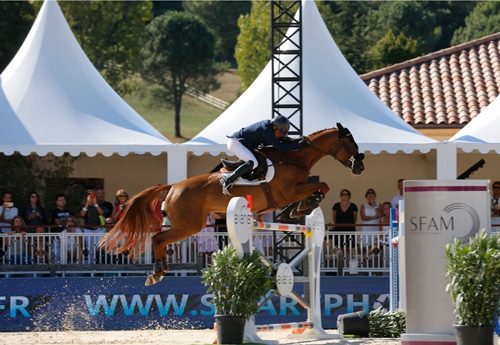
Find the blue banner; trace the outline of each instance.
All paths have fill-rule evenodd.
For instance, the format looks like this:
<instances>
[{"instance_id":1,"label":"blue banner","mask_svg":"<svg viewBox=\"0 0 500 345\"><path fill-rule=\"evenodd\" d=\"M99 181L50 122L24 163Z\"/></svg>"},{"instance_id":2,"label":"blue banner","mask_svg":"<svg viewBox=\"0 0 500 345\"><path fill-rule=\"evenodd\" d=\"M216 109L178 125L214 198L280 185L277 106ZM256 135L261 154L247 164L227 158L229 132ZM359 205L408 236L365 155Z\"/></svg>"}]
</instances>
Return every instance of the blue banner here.
<instances>
[{"instance_id":1,"label":"blue banner","mask_svg":"<svg viewBox=\"0 0 500 345\"><path fill-rule=\"evenodd\" d=\"M166 277L162 282L148 287L144 286L145 277L80 277L70 278L21 278L1 279L0 284L0 331L45 331L68 330L114 330L212 328L214 321L214 308L211 302L211 295L206 293L206 287L202 285L200 277ZM321 277L321 303L323 328L327 329L336 328L337 316L343 314L363 309L368 312L379 307L389 308L389 277L331 277ZM256 319L256 324L280 323L306 321L308 313L296 301L289 297L275 297L263 305ZM296 284L296 293L303 294L303 284Z\"/></svg>"}]
</instances>

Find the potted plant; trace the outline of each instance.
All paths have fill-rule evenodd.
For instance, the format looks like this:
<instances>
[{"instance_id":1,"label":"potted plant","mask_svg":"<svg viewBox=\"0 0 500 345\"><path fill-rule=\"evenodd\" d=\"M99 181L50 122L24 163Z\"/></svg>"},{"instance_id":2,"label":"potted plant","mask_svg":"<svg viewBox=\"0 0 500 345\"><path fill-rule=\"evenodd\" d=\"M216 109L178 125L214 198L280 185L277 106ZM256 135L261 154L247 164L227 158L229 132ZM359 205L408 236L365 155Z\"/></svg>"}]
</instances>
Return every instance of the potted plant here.
<instances>
[{"instance_id":1,"label":"potted plant","mask_svg":"<svg viewBox=\"0 0 500 345\"><path fill-rule=\"evenodd\" d=\"M446 275L450 280L446 288L452 299L458 321L455 327L457 339L457 345L493 345L495 317L499 315L500 301L500 237L487 234L484 230L470 239L469 243L462 244L461 240L456 239L452 244L448 244L445 249L446 256L449 262Z\"/></svg>"},{"instance_id":2,"label":"potted plant","mask_svg":"<svg viewBox=\"0 0 500 345\"><path fill-rule=\"evenodd\" d=\"M227 246L213 255L212 264L202 272L202 280L205 286L208 286L207 292L212 292L218 338L218 344L241 344L243 340L245 321L258 312L260 302L273 286L271 275L271 268L261 262L259 255L256 251L241 258L231 246Z\"/></svg>"}]
</instances>

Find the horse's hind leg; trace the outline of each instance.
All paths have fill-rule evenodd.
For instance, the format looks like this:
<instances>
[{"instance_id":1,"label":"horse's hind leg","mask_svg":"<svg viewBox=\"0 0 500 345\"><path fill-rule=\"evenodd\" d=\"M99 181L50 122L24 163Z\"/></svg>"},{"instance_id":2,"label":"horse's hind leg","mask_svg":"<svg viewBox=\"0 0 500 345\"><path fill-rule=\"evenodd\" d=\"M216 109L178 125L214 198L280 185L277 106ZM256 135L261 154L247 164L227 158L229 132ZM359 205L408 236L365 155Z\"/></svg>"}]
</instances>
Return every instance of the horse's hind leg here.
<instances>
[{"instance_id":1,"label":"horse's hind leg","mask_svg":"<svg viewBox=\"0 0 500 345\"><path fill-rule=\"evenodd\" d=\"M152 274L148 276L145 285L148 286L160 282L169 269L166 256L166 245L177 242L188 237L197 232L196 230L191 233L187 232L186 231L182 232L171 227L170 230L164 231L158 233L152 237L152 242L155 260L154 266L154 270Z\"/></svg>"}]
</instances>

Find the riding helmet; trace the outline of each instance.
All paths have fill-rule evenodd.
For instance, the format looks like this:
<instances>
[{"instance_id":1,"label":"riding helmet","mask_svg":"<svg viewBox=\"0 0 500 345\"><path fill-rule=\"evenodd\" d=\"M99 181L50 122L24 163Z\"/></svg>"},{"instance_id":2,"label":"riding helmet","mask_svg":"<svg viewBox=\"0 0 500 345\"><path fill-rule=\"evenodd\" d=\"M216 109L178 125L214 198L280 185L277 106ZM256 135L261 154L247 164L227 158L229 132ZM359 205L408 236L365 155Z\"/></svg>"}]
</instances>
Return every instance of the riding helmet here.
<instances>
[{"instance_id":1,"label":"riding helmet","mask_svg":"<svg viewBox=\"0 0 500 345\"><path fill-rule=\"evenodd\" d=\"M271 124L277 128L283 135L287 135L288 132L290 127L290 121L285 116L279 115L278 115L271 120Z\"/></svg>"}]
</instances>

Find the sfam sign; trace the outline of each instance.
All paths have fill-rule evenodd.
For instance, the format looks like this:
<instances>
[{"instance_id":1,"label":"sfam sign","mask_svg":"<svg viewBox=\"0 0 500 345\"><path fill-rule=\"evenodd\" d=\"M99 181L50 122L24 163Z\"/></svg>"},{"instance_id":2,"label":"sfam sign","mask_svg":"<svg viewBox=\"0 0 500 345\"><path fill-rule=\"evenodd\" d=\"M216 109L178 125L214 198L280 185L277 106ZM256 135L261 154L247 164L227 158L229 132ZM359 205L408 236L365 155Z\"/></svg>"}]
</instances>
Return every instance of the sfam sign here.
<instances>
[{"instance_id":1,"label":"sfam sign","mask_svg":"<svg viewBox=\"0 0 500 345\"><path fill-rule=\"evenodd\" d=\"M465 244L482 229L490 229L490 204L489 181L485 180L424 180L422 181L404 181L404 209L401 213L402 233L399 243L403 243L400 249L401 261L400 272L402 272L401 283L401 303L407 309L407 333L402 336L403 343L410 344L414 341L448 341L447 336L454 339L453 325L455 321L451 299L446 291L447 281L445 277L447 264L444 247L458 238Z\"/></svg>"}]
</instances>

